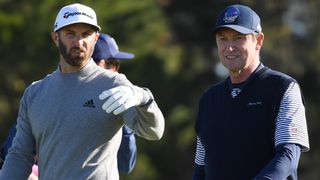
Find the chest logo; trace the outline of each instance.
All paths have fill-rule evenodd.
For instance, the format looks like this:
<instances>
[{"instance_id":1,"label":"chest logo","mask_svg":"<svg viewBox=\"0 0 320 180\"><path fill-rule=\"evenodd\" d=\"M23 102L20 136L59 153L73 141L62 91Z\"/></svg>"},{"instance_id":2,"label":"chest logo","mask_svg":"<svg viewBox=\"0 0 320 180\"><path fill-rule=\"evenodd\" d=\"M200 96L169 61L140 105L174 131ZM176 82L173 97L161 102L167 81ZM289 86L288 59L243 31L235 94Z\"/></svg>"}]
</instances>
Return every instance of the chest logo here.
<instances>
[{"instance_id":1,"label":"chest logo","mask_svg":"<svg viewBox=\"0 0 320 180\"><path fill-rule=\"evenodd\" d=\"M262 102L260 101L256 101L258 102L250 102L246 105L251 106L261 106L262 104Z\"/></svg>"},{"instance_id":2,"label":"chest logo","mask_svg":"<svg viewBox=\"0 0 320 180\"><path fill-rule=\"evenodd\" d=\"M86 107L95 108L94 101L91 99L89 100L83 104L83 107Z\"/></svg>"}]
</instances>

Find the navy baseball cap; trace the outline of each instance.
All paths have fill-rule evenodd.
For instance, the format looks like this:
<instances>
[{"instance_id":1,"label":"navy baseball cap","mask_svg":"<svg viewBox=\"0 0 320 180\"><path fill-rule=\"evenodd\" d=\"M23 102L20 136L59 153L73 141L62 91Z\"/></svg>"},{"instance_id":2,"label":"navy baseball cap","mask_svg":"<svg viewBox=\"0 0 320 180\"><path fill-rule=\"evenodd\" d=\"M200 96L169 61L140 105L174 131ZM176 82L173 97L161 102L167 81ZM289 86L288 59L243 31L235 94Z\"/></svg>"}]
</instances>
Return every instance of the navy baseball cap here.
<instances>
[{"instance_id":1,"label":"navy baseball cap","mask_svg":"<svg viewBox=\"0 0 320 180\"><path fill-rule=\"evenodd\" d=\"M255 32L258 33L262 31L262 28L260 22L260 18L250 7L242 5L231 5L224 9L218 16L213 33L214 35L220 28L227 27L225 28L230 28L243 34L250 34Z\"/></svg>"},{"instance_id":2,"label":"navy baseball cap","mask_svg":"<svg viewBox=\"0 0 320 180\"><path fill-rule=\"evenodd\" d=\"M93 60L96 62L98 62L103 59L105 60L113 58L120 59L120 60L125 59L133 59L135 54L124 52L119 51L119 49L114 39L115 38L113 38L106 34L100 33L99 37L95 45L93 54L92 55Z\"/></svg>"}]
</instances>

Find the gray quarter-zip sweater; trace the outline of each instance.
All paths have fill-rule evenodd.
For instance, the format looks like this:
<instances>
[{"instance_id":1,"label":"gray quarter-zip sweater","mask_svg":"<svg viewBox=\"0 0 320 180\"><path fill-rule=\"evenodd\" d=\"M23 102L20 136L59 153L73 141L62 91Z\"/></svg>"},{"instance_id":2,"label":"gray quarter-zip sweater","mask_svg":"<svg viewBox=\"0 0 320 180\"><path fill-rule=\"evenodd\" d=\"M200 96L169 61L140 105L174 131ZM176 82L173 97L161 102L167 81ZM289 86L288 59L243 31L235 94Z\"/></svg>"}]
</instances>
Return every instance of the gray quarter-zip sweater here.
<instances>
[{"instance_id":1,"label":"gray quarter-zip sweater","mask_svg":"<svg viewBox=\"0 0 320 180\"><path fill-rule=\"evenodd\" d=\"M146 89L144 91L144 98L152 100L146 105L131 108L117 116L110 113L106 113L101 106L107 100L99 100L98 96L101 92L120 85L133 86L123 74L112 72L99 67L92 60L80 71L73 73L61 73L59 68L51 74L29 86L25 91L21 101L18 117L17 133L0 175L1 180L12 180L26 179L31 171L34 155L38 154L39 175L40 179L49 180L78 179L106 179L115 180L119 179L117 164L117 153L121 140L121 128L124 123L130 128L134 130L136 134L146 139L153 140L161 139L164 129L164 118L153 97L150 91Z\"/></svg>"}]
</instances>

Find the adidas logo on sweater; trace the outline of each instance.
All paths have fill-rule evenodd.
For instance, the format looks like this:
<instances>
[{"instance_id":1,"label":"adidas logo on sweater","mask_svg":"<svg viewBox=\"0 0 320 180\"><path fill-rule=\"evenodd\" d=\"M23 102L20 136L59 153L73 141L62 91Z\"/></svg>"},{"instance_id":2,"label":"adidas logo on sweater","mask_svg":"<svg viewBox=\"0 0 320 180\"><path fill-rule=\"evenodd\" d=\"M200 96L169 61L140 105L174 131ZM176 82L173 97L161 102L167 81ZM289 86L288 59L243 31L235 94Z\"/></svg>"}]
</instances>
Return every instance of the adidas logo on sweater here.
<instances>
[{"instance_id":1,"label":"adidas logo on sweater","mask_svg":"<svg viewBox=\"0 0 320 180\"><path fill-rule=\"evenodd\" d=\"M86 107L95 108L95 107L94 103L92 99L89 100L83 104L83 107Z\"/></svg>"}]
</instances>

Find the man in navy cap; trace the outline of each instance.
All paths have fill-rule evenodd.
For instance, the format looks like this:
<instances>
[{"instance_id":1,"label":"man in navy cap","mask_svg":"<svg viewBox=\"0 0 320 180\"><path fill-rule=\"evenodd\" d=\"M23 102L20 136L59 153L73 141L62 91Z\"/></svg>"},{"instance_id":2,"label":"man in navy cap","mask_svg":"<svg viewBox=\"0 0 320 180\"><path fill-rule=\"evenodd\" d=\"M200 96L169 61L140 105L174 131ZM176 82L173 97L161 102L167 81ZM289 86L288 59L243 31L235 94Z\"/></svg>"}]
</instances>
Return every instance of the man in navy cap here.
<instances>
[{"instance_id":1,"label":"man in navy cap","mask_svg":"<svg viewBox=\"0 0 320 180\"><path fill-rule=\"evenodd\" d=\"M199 103L198 118L196 124L197 143L193 179L198 180L202 179L209 180L221 179L225 180L274 179L280 180L289 179L297 179L297 169L301 151L309 151L309 144L304 103L298 82L288 75L267 68L260 62L260 52L264 38L259 16L249 7L241 5L233 5L224 9L218 16L213 34L215 36L220 60L229 71L229 77L209 88L202 96Z\"/></svg>"},{"instance_id":2,"label":"man in navy cap","mask_svg":"<svg viewBox=\"0 0 320 180\"><path fill-rule=\"evenodd\" d=\"M119 49L114 39L108 35L103 33L100 33L99 37L95 45L94 51L92 55L93 60L100 66L111 71L118 72L120 67L120 60L129 60L134 58L134 54L119 51ZM118 153L117 157L118 159L118 169L120 173L130 173L133 169L135 165L137 156L137 150L134 132L129 128L125 124L122 129L122 139Z\"/></svg>"},{"instance_id":3,"label":"man in navy cap","mask_svg":"<svg viewBox=\"0 0 320 180\"><path fill-rule=\"evenodd\" d=\"M119 49L114 38L113 38L106 34L102 33L100 33L99 38L95 46L94 53L93 51L92 57L95 62L100 66L113 71L117 73L120 67L120 63L119 60L129 60L134 58L134 54L130 53L124 52L119 51Z\"/></svg>"}]
</instances>

